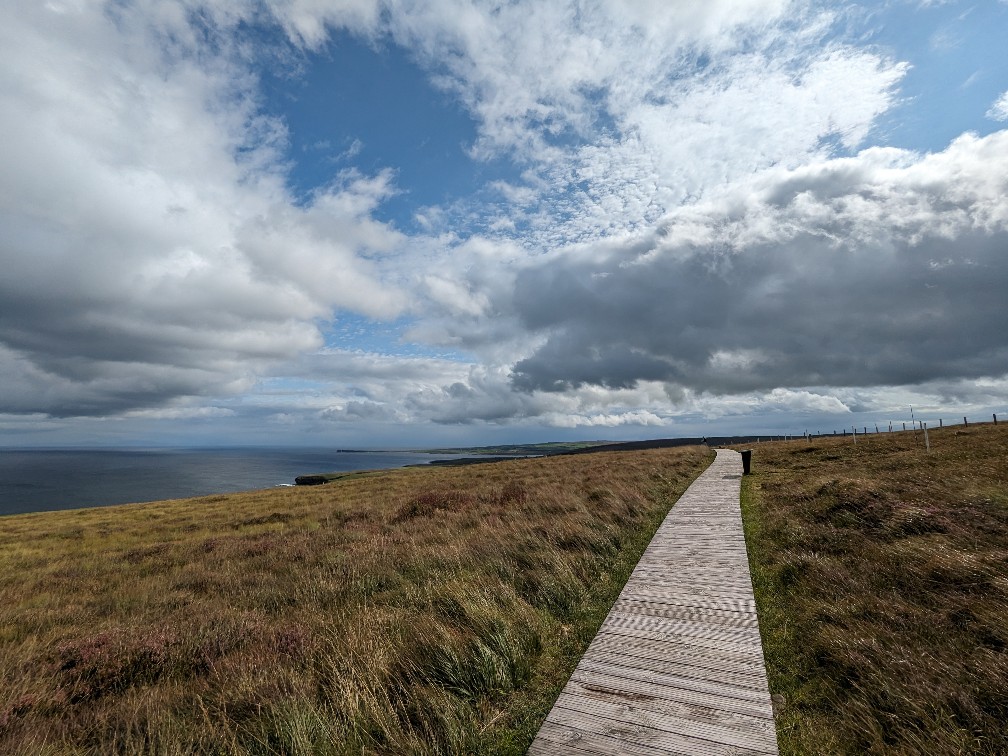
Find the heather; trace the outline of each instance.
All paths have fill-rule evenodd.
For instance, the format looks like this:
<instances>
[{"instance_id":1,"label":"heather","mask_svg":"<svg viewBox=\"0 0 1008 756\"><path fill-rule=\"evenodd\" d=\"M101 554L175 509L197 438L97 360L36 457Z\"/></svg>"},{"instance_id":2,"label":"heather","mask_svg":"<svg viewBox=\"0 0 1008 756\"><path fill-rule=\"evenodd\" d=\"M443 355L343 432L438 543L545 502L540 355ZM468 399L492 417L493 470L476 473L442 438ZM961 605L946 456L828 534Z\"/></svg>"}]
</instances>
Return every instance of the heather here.
<instances>
[{"instance_id":1,"label":"heather","mask_svg":"<svg viewBox=\"0 0 1008 756\"><path fill-rule=\"evenodd\" d=\"M518 460L453 468L416 468L352 475L322 486L277 489L159 503L13 516L0 519L0 751L7 753L216 753L522 753L664 515L713 455L706 448L683 448Z\"/></svg>"}]
</instances>

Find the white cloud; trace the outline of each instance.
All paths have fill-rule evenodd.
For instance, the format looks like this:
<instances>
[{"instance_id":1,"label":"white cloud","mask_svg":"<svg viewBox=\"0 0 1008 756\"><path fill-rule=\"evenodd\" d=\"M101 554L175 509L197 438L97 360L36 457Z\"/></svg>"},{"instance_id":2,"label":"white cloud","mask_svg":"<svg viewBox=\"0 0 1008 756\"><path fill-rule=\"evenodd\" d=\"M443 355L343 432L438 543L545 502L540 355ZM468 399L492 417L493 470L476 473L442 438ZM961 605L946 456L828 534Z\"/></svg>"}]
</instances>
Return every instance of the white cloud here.
<instances>
[{"instance_id":1,"label":"white cloud","mask_svg":"<svg viewBox=\"0 0 1008 756\"><path fill-rule=\"evenodd\" d=\"M891 107L907 65L843 42L827 41L835 16L805 2L778 0L744 2L721 0L702 4L596 2L585 8L571 2L516 2L492 10L482 5L450 0L427 4L389 3L383 29L431 70L436 83L458 96L480 125L473 155L479 159L505 155L527 164L523 183L498 181L492 185L510 205L506 214L484 207L467 206L448 220L426 211L417 218L434 229L484 212L487 231L508 235L524 221L533 227L526 240L540 249L644 227L683 202L694 201L773 164L791 167L835 149L851 151L862 145L876 118ZM362 33L375 34L369 21L361 25Z\"/></svg>"},{"instance_id":2,"label":"white cloud","mask_svg":"<svg viewBox=\"0 0 1008 756\"><path fill-rule=\"evenodd\" d=\"M645 410L634 410L629 412L589 415L577 415L554 413L548 413L543 420L549 425L562 428L595 427L602 427L613 428L623 426L662 426L666 424L664 420L653 413Z\"/></svg>"},{"instance_id":3,"label":"white cloud","mask_svg":"<svg viewBox=\"0 0 1008 756\"><path fill-rule=\"evenodd\" d=\"M35 409L61 414L101 414L172 402L177 397L245 391L272 360L288 359L322 344L317 322L341 307L378 317L395 317L409 299L385 278L383 258L397 251L403 237L370 216L378 204L393 191L389 172L370 177L347 174L342 184L315 195L307 206L296 206L284 187L285 125L259 114L254 83L238 43L230 34L238 18L223 6L202 6L211 21L204 31L217 37L206 46L181 6L139 2L114 6L30 4L9 15L0 34L6 62L0 75L0 224L5 229L0 246L5 272L0 284L0 355L12 380L3 398L4 409Z\"/></svg>"},{"instance_id":4,"label":"white cloud","mask_svg":"<svg viewBox=\"0 0 1008 756\"><path fill-rule=\"evenodd\" d=\"M217 0L137 0L101 6L71 3L21 4L0 29L0 227L0 377L4 386L0 413L119 416L152 421L215 418L331 427L375 423L654 428L750 413L843 415L890 405L897 387L928 386L932 394L979 402L1005 398L1004 262L1008 223L1008 132L962 137L935 155L868 147L878 119L892 108L908 66L839 33L838 17L805 0L713 0L700 4L610 0L513 3L273 0L254 7ZM286 188L287 125L262 113L256 70L263 54L300 66L280 43L266 51L243 40L240 27L277 23L300 50L321 51L339 28L377 45L398 44L479 122L473 157L509 161L517 173L449 206L414 209L423 234L410 237L375 217L397 192L395 165L366 174L350 169L299 205ZM407 323L402 338L466 354L466 361L326 349L323 328L343 311ZM986 114L1008 121L1008 92ZM355 141L338 158L350 164L363 148Z\"/></svg>"},{"instance_id":5,"label":"white cloud","mask_svg":"<svg viewBox=\"0 0 1008 756\"><path fill-rule=\"evenodd\" d=\"M1008 91L1006 91L995 101L987 112L986 117L993 120L1002 121L1008 121Z\"/></svg>"}]
</instances>

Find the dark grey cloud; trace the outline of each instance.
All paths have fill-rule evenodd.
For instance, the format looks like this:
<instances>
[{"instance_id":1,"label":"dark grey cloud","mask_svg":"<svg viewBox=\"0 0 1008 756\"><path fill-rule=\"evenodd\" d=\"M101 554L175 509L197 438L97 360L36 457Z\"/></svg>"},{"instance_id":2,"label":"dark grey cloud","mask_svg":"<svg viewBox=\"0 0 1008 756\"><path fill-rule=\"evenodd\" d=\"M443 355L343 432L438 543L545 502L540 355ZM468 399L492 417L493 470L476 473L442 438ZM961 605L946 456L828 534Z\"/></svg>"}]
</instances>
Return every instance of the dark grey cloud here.
<instances>
[{"instance_id":1,"label":"dark grey cloud","mask_svg":"<svg viewBox=\"0 0 1008 756\"><path fill-rule=\"evenodd\" d=\"M522 272L515 281L514 306L528 330L545 335L544 343L513 367L513 385L522 391L565 391L589 384L620 389L644 381L661 381L699 391L728 394L803 386L888 386L1003 375L1008 369L1008 202L1008 131L981 140L966 136L942 154L919 159L908 166L893 165L892 155L872 153L788 174L757 188L746 198L671 217L664 229L621 249L564 255ZM981 157L997 154L992 164Z\"/></svg>"},{"instance_id":2,"label":"dark grey cloud","mask_svg":"<svg viewBox=\"0 0 1008 756\"><path fill-rule=\"evenodd\" d=\"M495 375L487 375L483 370L474 370L465 380L412 392L405 397L404 405L411 416L440 424L502 423L542 415L549 403L536 398L514 392L506 381Z\"/></svg>"}]
</instances>

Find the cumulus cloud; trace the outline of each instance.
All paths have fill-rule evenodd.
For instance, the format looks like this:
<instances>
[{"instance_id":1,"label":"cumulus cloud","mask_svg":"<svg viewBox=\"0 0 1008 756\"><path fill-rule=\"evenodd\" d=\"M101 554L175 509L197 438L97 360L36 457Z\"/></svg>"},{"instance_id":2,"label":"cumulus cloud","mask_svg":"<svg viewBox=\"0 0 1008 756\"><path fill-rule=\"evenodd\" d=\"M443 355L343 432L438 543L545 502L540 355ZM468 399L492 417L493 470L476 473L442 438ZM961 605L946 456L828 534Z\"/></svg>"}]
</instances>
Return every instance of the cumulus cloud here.
<instances>
[{"instance_id":1,"label":"cumulus cloud","mask_svg":"<svg viewBox=\"0 0 1008 756\"><path fill-rule=\"evenodd\" d=\"M513 303L523 325L546 340L514 368L514 386L525 391L565 391L586 385L625 389L641 381L662 381L700 391L733 394L786 387L907 385L931 380L1001 376L1008 364L1008 341L1002 328L1008 233L1008 131L986 137L962 136L941 153L921 156L896 150L867 150L856 157L824 161L790 171L772 171L732 197L673 211L655 230L615 246L611 241L588 256L575 251L527 268L517 278Z\"/></svg>"},{"instance_id":2,"label":"cumulus cloud","mask_svg":"<svg viewBox=\"0 0 1008 756\"><path fill-rule=\"evenodd\" d=\"M282 148L286 138L283 124L259 115L255 89L239 43L228 35L238 20L221 6L179 7L139 2L107 8L94 4L30 4L9 15L1 32L6 66L0 76L3 111L0 123L0 224L5 229L0 245L5 271L0 283L0 369L8 376L0 410L99 415L171 402L180 397L225 394L248 389L270 361L292 358L323 343L316 321L343 307L378 317L394 316L406 298L384 279L376 258L396 250L402 237L370 216L376 205L393 190L388 172L369 177L350 173L303 205L294 205L284 186Z\"/></svg>"}]
</instances>

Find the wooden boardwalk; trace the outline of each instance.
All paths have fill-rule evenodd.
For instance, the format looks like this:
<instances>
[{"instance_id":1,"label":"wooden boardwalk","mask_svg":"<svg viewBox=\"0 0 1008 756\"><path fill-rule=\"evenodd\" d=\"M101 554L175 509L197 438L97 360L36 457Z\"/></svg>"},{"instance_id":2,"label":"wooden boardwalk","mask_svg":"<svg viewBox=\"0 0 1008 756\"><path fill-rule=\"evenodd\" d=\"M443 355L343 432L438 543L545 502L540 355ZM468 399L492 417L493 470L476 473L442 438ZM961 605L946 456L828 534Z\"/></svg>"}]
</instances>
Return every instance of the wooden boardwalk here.
<instances>
[{"instance_id":1,"label":"wooden boardwalk","mask_svg":"<svg viewBox=\"0 0 1008 756\"><path fill-rule=\"evenodd\" d=\"M528 753L533 756L544 754L687 754L691 756L741 756L745 754L777 754L777 742L742 525L739 499L742 465L738 452L718 449L716 460L685 492L660 527L603 624L540 729Z\"/></svg>"}]
</instances>

